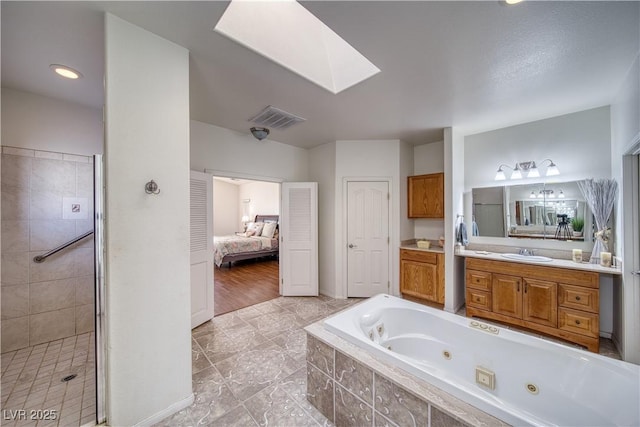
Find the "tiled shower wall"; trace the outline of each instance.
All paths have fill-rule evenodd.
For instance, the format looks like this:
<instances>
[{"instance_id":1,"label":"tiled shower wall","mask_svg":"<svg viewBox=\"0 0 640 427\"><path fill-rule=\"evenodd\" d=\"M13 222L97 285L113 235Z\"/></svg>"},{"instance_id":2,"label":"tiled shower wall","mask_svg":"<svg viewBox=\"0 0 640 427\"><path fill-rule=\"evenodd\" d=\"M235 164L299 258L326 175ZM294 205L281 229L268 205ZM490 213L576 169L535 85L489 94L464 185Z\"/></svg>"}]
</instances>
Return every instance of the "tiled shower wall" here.
<instances>
[{"instance_id":1,"label":"tiled shower wall","mask_svg":"<svg viewBox=\"0 0 640 427\"><path fill-rule=\"evenodd\" d=\"M2 203L1 216L1 315L2 353L91 331L94 327L94 259L93 238L89 237L38 264L33 261L34 257L58 246L93 228L93 161L90 157L15 148L2 147L1 180Z\"/></svg>"}]
</instances>

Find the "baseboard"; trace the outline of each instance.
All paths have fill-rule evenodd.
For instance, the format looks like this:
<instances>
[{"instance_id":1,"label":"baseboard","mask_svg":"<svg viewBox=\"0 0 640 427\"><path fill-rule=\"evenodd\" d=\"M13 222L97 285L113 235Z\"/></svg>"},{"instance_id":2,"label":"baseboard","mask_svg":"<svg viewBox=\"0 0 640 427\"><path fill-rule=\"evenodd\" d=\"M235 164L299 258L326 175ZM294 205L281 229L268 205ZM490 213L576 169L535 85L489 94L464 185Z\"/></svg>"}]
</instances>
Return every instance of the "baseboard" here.
<instances>
[{"instance_id":1,"label":"baseboard","mask_svg":"<svg viewBox=\"0 0 640 427\"><path fill-rule=\"evenodd\" d=\"M612 338L612 334L611 332L599 331L599 336L603 338L611 339Z\"/></svg>"},{"instance_id":2,"label":"baseboard","mask_svg":"<svg viewBox=\"0 0 640 427\"><path fill-rule=\"evenodd\" d=\"M135 424L135 427L149 427L178 412L183 409L188 407L193 404L194 400L194 395L192 394L187 397L179 401L174 403L168 407L161 411L151 416L140 422Z\"/></svg>"}]
</instances>

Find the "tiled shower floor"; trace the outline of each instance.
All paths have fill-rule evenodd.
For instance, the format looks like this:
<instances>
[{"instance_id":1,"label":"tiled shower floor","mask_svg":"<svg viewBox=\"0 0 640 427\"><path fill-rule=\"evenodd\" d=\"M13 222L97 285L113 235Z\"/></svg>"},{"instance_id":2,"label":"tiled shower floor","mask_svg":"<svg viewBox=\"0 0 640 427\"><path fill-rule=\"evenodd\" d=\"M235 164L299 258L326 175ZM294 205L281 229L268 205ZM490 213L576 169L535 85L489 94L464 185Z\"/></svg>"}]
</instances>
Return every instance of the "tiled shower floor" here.
<instances>
[{"instance_id":1,"label":"tiled shower floor","mask_svg":"<svg viewBox=\"0 0 640 427\"><path fill-rule=\"evenodd\" d=\"M92 332L1 354L0 360L2 372L1 383L2 413L0 419L0 426L76 426L95 423L95 358L94 333ZM75 379L65 382L61 379L72 374L76 375Z\"/></svg>"}]
</instances>

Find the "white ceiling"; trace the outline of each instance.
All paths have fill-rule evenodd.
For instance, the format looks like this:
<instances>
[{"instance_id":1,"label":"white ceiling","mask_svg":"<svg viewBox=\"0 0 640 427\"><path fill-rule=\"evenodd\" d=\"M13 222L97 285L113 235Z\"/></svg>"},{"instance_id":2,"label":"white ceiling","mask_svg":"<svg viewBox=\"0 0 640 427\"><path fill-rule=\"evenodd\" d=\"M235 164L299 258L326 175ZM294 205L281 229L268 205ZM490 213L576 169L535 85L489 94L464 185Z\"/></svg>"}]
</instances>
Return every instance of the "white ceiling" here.
<instances>
[{"instance_id":1,"label":"white ceiling","mask_svg":"<svg viewBox=\"0 0 640 427\"><path fill-rule=\"evenodd\" d=\"M99 107L103 104L103 14L104 10L190 49L191 118L249 134L249 118L270 104L307 119L304 123L282 131L274 130L268 138L300 147L311 147L331 141L350 139L400 139L416 144L442 140L442 128L454 125L466 135L610 104L639 49L640 3L636 1L610 2L525 2L511 7L499 1L445 2L319 1L302 4L381 69L380 73L336 96L286 69L212 31L228 2L82 2L2 2L2 86ZM48 69L50 63L61 63L77 69L85 75L81 81L63 81Z\"/></svg>"}]
</instances>

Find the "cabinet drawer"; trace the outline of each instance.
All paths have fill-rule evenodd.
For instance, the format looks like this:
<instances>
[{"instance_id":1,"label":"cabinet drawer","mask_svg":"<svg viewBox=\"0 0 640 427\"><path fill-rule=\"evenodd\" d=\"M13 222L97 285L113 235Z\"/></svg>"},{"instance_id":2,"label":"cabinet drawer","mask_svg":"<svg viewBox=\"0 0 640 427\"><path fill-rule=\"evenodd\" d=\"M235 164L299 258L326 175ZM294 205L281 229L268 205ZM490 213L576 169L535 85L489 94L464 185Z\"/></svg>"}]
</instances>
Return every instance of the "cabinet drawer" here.
<instances>
[{"instance_id":1,"label":"cabinet drawer","mask_svg":"<svg viewBox=\"0 0 640 427\"><path fill-rule=\"evenodd\" d=\"M489 272L480 271L476 270L466 270L466 286L472 288L487 291L491 291L491 280L492 274Z\"/></svg>"},{"instance_id":2,"label":"cabinet drawer","mask_svg":"<svg viewBox=\"0 0 640 427\"><path fill-rule=\"evenodd\" d=\"M558 293L558 302L560 306L595 313L599 313L599 293L598 289L587 288L563 284L559 284Z\"/></svg>"},{"instance_id":3,"label":"cabinet drawer","mask_svg":"<svg viewBox=\"0 0 640 427\"><path fill-rule=\"evenodd\" d=\"M595 314L562 308L558 312L558 328L562 330L592 337L599 337L599 316Z\"/></svg>"},{"instance_id":4,"label":"cabinet drawer","mask_svg":"<svg viewBox=\"0 0 640 427\"><path fill-rule=\"evenodd\" d=\"M401 249L400 256L401 260L408 260L427 263L432 264L437 264L437 252L432 252L413 250Z\"/></svg>"},{"instance_id":5,"label":"cabinet drawer","mask_svg":"<svg viewBox=\"0 0 640 427\"><path fill-rule=\"evenodd\" d=\"M491 311L491 293L471 288L467 288L466 293L466 305L480 309L484 310Z\"/></svg>"}]
</instances>

